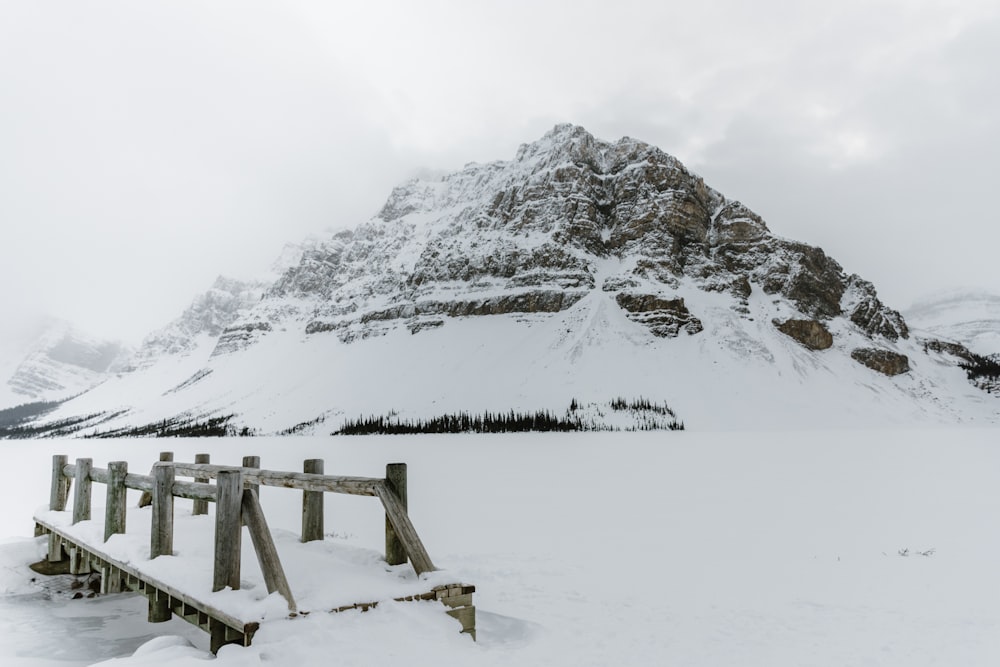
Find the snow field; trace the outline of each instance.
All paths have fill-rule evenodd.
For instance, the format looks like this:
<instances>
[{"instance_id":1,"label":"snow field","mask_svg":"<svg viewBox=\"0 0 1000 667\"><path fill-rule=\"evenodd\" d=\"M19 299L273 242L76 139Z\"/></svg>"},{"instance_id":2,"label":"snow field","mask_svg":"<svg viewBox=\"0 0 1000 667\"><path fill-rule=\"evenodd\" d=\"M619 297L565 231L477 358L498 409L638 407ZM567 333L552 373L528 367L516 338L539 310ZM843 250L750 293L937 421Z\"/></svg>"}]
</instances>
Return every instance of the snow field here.
<instances>
[{"instance_id":1,"label":"snow field","mask_svg":"<svg viewBox=\"0 0 1000 667\"><path fill-rule=\"evenodd\" d=\"M51 453L94 457L95 465L126 458L134 472L148 469L161 449L174 449L178 461L209 450L215 463L238 462L244 454L259 454L265 468L297 470L304 458L325 458L327 474L381 476L388 461L409 463L410 514L431 556L449 578L475 584L479 642L472 643L436 603L389 603L365 614L351 612L264 623L251 648L224 647L217 659L219 665L288 664L411 665L994 665L1000 663L1000 573L994 564L1000 548L997 429L895 430L766 433L619 433L197 440L37 441L7 444L9 467L26 473L4 486L0 535L16 535L0 547L0 590L6 591L0 614L33 588L23 564L40 553L30 536L32 512L46 501ZM144 620L145 602L139 598L129 637L112 627L66 630L82 648L110 639L122 651L115 665L201 665L207 657L207 636L179 621L134 630ZM325 552L376 553L382 549L381 508L375 499L327 495ZM18 657L31 633L68 622L66 609L108 609L124 618L129 596L22 606L37 618L12 634L0 626L0 660L3 664L48 665L56 653ZM296 492L264 487L261 501L282 553L287 551L281 530L296 534L301 510ZM255 575L251 546L245 542L244 579ZM74 656L83 665L109 656L97 651ZM334 566L322 585L338 586Z\"/></svg>"}]
</instances>

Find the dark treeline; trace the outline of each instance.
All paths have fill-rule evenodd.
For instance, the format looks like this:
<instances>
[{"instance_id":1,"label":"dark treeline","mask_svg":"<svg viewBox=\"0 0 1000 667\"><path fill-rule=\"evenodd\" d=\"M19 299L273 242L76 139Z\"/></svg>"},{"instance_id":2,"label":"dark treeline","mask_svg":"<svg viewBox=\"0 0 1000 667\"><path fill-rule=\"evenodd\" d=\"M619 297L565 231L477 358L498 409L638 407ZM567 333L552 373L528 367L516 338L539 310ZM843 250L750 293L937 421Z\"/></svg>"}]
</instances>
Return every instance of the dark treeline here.
<instances>
[{"instance_id":1,"label":"dark treeline","mask_svg":"<svg viewBox=\"0 0 1000 667\"><path fill-rule=\"evenodd\" d=\"M654 403L644 397L628 400L622 397L617 397L611 401L610 406L613 410L621 411L628 410L657 413L664 416L676 417L675 413L666 403L662 404Z\"/></svg>"},{"instance_id":2,"label":"dark treeline","mask_svg":"<svg viewBox=\"0 0 1000 667\"><path fill-rule=\"evenodd\" d=\"M245 437L254 435L253 431L246 426L239 428L228 423L234 415L207 418L203 421L187 420L165 420L137 427L130 427L96 432L84 437L93 438L150 437Z\"/></svg>"},{"instance_id":3,"label":"dark treeline","mask_svg":"<svg viewBox=\"0 0 1000 667\"><path fill-rule=\"evenodd\" d=\"M41 401L21 404L13 407L0 410L0 434L5 429L16 427L25 422L42 416L56 409L63 401L51 401L49 402Z\"/></svg>"},{"instance_id":4,"label":"dark treeline","mask_svg":"<svg viewBox=\"0 0 1000 667\"><path fill-rule=\"evenodd\" d=\"M24 439L48 437L62 437L70 435L84 427L94 420L102 417L105 413L95 413L77 417L73 417L39 425L29 424L14 426L0 426L0 439Z\"/></svg>"},{"instance_id":5,"label":"dark treeline","mask_svg":"<svg viewBox=\"0 0 1000 667\"><path fill-rule=\"evenodd\" d=\"M356 420L346 422L334 435L449 433L495 433L537 431L567 431L588 430L579 419L559 417L547 411L538 411L531 413L521 413L513 411L506 413L485 413L481 415L471 415L467 413L449 414L438 416L425 420L402 420L392 417L380 416L360 417Z\"/></svg>"},{"instance_id":6,"label":"dark treeline","mask_svg":"<svg viewBox=\"0 0 1000 667\"><path fill-rule=\"evenodd\" d=\"M968 379L981 389L989 393L1000 390L1000 356L994 355L984 356L969 352L966 362L958 364L966 372Z\"/></svg>"},{"instance_id":7,"label":"dark treeline","mask_svg":"<svg viewBox=\"0 0 1000 667\"><path fill-rule=\"evenodd\" d=\"M969 379L985 378L996 379L1000 379L1000 358L995 355L987 356L970 353L970 361L959 364L966 372Z\"/></svg>"},{"instance_id":8,"label":"dark treeline","mask_svg":"<svg viewBox=\"0 0 1000 667\"><path fill-rule=\"evenodd\" d=\"M564 417L547 411L483 413L476 415L465 412L437 416L427 419L399 419L394 412L384 416L367 416L348 421L331 435L410 434L473 433L491 433L573 431L608 431L621 429L584 417L584 407L574 397ZM643 398L632 400L617 398L610 405L616 411L630 410L640 413L636 425L626 430L684 430L684 424L676 419L673 410L666 405L653 403ZM650 415L669 416L668 422Z\"/></svg>"}]
</instances>

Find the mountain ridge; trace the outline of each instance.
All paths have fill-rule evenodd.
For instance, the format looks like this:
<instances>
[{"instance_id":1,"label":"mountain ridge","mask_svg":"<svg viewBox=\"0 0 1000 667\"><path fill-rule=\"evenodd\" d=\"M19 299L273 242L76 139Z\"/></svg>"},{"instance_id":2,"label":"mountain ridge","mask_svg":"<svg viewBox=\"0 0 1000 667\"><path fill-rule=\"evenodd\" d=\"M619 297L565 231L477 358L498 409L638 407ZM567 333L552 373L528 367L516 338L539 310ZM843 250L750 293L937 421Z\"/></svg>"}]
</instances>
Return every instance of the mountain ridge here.
<instances>
[{"instance_id":1,"label":"mountain ridge","mask_svg":"<svg viewBox=\"0 0 1000 667\"><path fill-rule=\"evenodd\" d=\"M772 234L762 219L740 202L725 197L660 149L630 138L604 143L577 126L558 125L536 142L522 145L513 160L471 164L440 178L415 178L393 189L379 213L356 227L312 240L259 295L231 307L213 344L209 335L184 364L167 352L149 356L153 362L66 404L47 418L53 422L81 414L116 415L90 421L81 434L158 422L225 418L243 430L275 434L307 423L331 430L355 416L392 414L418 419L454 411L565 410L572 399L601 407L617 396L665 399L691 427L772 427L784 423L952 421L996 422L998 403L966 381L954 355L914 339L902 315L881 303L872 283L845 271L821 249ZM755 395L755 386L773 394L773 402Z\"/></svg>"}]
</instances>

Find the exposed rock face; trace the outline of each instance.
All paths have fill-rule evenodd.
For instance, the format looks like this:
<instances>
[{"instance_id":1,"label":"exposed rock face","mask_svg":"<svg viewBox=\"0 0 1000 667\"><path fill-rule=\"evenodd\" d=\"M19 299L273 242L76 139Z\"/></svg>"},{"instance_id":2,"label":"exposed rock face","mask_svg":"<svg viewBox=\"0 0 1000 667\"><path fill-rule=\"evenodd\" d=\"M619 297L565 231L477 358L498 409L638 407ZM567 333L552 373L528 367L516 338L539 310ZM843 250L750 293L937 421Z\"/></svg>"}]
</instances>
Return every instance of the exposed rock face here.
<instances>
[{"instance_id":1,"label":"exposed rock face","mask_svg":"<svg viewBox=\"0 0 1000 667\"><path fill-rule=\"evenodd\" d=\"M388 328L367 326L373 323L387 322L395 320L405 320L410 331L415 334L421 330L442 326L445 322L437 316L461 317L518 313L549 313L558 312L571 306L584 296L585 292L541 291L529 291L473 300L451 301L438 301L430 300L395 306L381 310L367 312L357 319L343 318L330 321L314 320L306 324L305 333L312 334L336 330L343 343L357 339L386 333Z\"/></svg>"},{"instance_id":2,"label":"exposed rock face","mask_svg":"<svg viewBox=\"0 0 1000 667\"><path fill-rule=\"evenodd\" d=\"M833 337L823 324L815 320L790 319L783 322L777 321L772 322L778 330L794 339L805 347L812 350L824 350L830 348L833 343Z\"/></svg>"},{"instance_id":3,"label":"exposed rock face","mask_svg":"<svg viewBox=\"0 0 1000 667\"><path fill-rule=\"evenodd\" d=\"M188 353L196 347L200 338L223 339L227 337L227 328L260 301L264 288L262 283L239 281L220 276L209 290L195 298L190 306L175 320L165 327L146 337L131 363L132 367L141 367L164 355L183 354Z\"/></svg>"},{"instance_id":4,"label":"exposed rock face","mask_svg":"<svg viewBox=\"0 0 1000 667\"><path fill-rule=\"evenodd\" d=\"M883 349L875 348L859 348L851 351L851 358L871 369L890 377L910 371L908 356Z\"/></svg>"},{"instance_id":5,"label":"exposed rock face","mask_svg":"<svg viewBox=\"0 0 1000 667\"><path fill-rule=\"evenodd\" d=\"M700 320L692 315L685 305L683 298L665 299L652 295L639 295L619 292L616 297L617 304L627 311L630 320L646 325L654 335L662 337L676 337L682 329L691 336L704 330Z\"/></svg>"},{"instance_id":6,"label":"exposed rock face","mask_svg":"<svg viewBox=\"0 0 1000 667\"><path fill-rule=\"evenodd\" d=\"M436 180L415 180L395 188L377 216L354 230L336 233L305 248L299 262L285 271L243 323L297 320L312 334L335 331L346 342L404 326L415 333L428 329L420 323L429 315L446 327L449 318L518 312L553 313L571 307L587 291L602 290L655 335L668 337L702 330L702 322L673 298L681 284L732 296L732 310L749 317L749 298L755 289L787 301L805 318L822 321L843 315L846 304L865 336L906 335L901 318L878 301L868 283L845 276L839 264L818 248L772 236L761 218L739 202L729 200L660 149L627 137L613 143L599 141L580 127L560 124L536 143L522 145L513 161L468 165L461 171ZM659 295L657 307L642 302L642 295Z\"/></svg>"},{"instance_id":7,"label":"exposed rock face","mask_svg":"<svg viewBox=\"0 0 1000 667\"><path fill-rule=\"evenodd\" d=\"M877 297L873 285L853 274L848 280L848 292L845 309L849 314L850 320L871 337L881 336L893 341L900 338L907 339L909 335L908 327L900 314L896 311L886 308Z\"/></svg>"}]
</instances>

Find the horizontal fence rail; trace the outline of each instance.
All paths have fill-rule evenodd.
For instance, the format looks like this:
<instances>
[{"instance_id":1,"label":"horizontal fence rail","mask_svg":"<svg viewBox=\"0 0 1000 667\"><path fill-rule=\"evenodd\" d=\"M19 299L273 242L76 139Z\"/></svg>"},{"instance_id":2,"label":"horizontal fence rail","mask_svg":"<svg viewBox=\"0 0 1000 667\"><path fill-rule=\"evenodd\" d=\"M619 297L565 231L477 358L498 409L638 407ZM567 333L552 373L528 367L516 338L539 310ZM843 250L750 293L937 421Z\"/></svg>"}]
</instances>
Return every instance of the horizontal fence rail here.
<instances>
[{"instance_id":1,"label":"horizontal fence rail","mask_svg":"<svg viewBox=\"0 0 1000 667\"><path fill-rule=\"evenodd\" d=\"M142 491L139 507L151 505L150 559L173 555L174 498L192 499L192 515L207 515L209 502L215 506L213 591L240 588L240 556L243 526L247 527L269 593L277 592L286 600L290 613L296 613L296 605L259 500L259 486L293 489L302 492L302 542L324 539L324 493L336 493L379 498L385 512L385 561L392 566L410 562L418 576L436 569L408 515L407 466L403 463L388 463L385 478L324 475L322 459L305 460L302 473L261 469L259 456L244 456L241 467L211 464L209 454L197 454L194 463L174 462L172 452L161 452L149 475L129 473L126 461L110 462L107 468L94 467L90 458L80 458L70 464L65 455L53 455L49 510L66 511L72 487L72 524L90 520L92 483L105 484L107 493L104 542L126 530L126 490ZM50 523L38 520L40 530L49 535L48 561L68 560L71 574L84 574L99 565L101 573L115 574L101 586L110 591L147 586L136 578L141 576L91 548L72 541L70 536ZM148 584L159 593L149 596L149 621L166 621L174 614L197 619L200 626L211 630L213 653L224 643L239 641L249 643L253 630L239 627L235 619L217 619L206 625L203 612L179 614L195 604L157 582ZM465 629L474 632L474 622Z\"/></svg>"},{"instance_id":2,"label":"horizontal fence rail","mask_svg":"<svg viewBox=\"0 0 1000 667\"><path fill-rule=\"evenodd\" d=\"M256 491L261 485L303 491L303 542L323 538L323 493L334 493L378 497L385 508L386 561L394 566L410 561L418 575L436 569L407 514L406 464L387 464L385 478L374 478L324 475L322 459L306 460L303 473L260 469L258 456L243 457L243 466L212 465L207 454L196 455L196 463L174 462L172 452L162 452L150 475L128 473L126 462L111 462L108 468L93 467L91 459L80 458L69 464L65 455L54 455L50 510L66 511L71 480L76 482L73 499L73 524L90 519L91 485L95 482L107 485L106 539L125 530L124 488L142 491L145 495L139 506L152 503L151 558L172 553L173 497L194 500L193 514L205 514L209 503L219 504L220 494L219 478L226 477L229 486L234 476L239 478L239 491L234 501L228 496L222 523L217 516L216 538L217 548L234 552L223 558L217 554L216 568L238 569L237 549L224 545L239 538L227 524L249 525L248 519L265 526ZM227 571L217 575L216 580L229 582L238 588L239 576ZM57 544L50 544L50 561L62 558ZM242 493L253 490L253 499L243 503ZM277 562L275 550L266 560L270 563ZM284 577L268 573L267 577L276 582ZM196 481L178 480L177 476L190 477ZM268 548L262 541L258 553ZM238 515L235 519L227 518L228 513ZM257 529L257 538L264 539Z\"/></svg>"}]
</instances>

